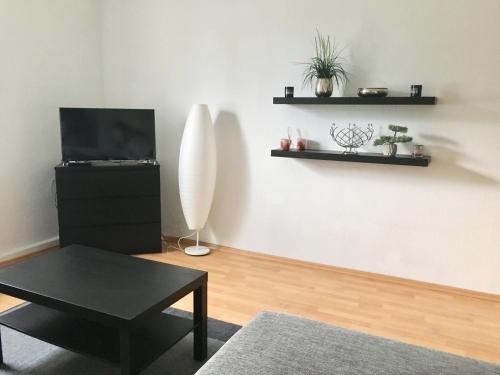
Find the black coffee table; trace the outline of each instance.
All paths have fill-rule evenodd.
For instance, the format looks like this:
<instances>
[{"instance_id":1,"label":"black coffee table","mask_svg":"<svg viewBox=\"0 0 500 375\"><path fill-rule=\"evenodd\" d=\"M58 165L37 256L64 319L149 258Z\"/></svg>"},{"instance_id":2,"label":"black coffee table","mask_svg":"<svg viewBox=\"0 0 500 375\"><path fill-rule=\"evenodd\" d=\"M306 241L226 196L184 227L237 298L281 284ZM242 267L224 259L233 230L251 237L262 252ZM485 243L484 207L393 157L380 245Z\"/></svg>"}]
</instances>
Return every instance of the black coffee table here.
<instances>
[{"instance_id":1,"label":"black coffee table","mask_svg":"<svg viewBox=\"0 0 500 375\"><path fill-rule=\"evenodd\" d=\"M0 269L0 292L29 301L0 315L0 324L46 342L80 353L90 355L119 364L123 375L137 374L190 332L194 330L194 359L202 361L207 356L207 273L200 271L141 259L78 245L68 247L28 259ZM163 310L191 292L194 292L194 320L186 319L162 313ZM0 360L3 362L0 337Z\"/></svg>"}]
</instances>

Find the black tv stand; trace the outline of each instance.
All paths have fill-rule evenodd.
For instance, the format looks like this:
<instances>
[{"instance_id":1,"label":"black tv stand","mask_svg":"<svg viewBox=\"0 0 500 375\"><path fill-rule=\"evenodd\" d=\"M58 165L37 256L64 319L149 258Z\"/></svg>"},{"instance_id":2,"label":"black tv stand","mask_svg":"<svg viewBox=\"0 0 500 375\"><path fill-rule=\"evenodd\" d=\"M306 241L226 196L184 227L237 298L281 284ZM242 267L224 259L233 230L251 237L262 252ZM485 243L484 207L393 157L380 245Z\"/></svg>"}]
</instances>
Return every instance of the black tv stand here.
<instances>
[{"instance_id":1,"label":"black tv stand","mask_svg":"<svg viewBox=\"0 0 500 375\"><path fill-rule=\"evenodd\" d=\"M161 210L160 187L160 166L156 161L144 163L136 161L104 161L100 162L72 163L64 162L55 167L56 179L60 247L77 244L101 248L127 254L161 252Z\"/></svg>"}]
</instances>

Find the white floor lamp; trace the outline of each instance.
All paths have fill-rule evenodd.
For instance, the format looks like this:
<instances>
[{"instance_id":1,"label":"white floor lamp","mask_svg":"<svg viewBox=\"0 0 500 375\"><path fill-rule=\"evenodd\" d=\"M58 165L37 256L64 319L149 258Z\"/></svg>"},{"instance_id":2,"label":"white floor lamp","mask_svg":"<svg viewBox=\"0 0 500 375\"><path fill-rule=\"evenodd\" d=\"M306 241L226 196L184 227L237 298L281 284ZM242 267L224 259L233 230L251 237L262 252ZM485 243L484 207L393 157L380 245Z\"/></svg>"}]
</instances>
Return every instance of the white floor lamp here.
<instances>
[{"instance_id":1,"label":"white floor lamp","mask_svg":"<svg viewBox=\"0 0 500 375\"><path fill-rule=\"evenodd\" d=\"M205 225L212 203L216 178L216 151L214 130L209 110L207 104L195 104L191 108L182 137L179 159L179 189L182 208L189 229L197 232L196 246L190 246L185 249L185 254L198 256L208 254L211 250L205 246L199 246L199 232Z\"/></svg>"}]
</instances>

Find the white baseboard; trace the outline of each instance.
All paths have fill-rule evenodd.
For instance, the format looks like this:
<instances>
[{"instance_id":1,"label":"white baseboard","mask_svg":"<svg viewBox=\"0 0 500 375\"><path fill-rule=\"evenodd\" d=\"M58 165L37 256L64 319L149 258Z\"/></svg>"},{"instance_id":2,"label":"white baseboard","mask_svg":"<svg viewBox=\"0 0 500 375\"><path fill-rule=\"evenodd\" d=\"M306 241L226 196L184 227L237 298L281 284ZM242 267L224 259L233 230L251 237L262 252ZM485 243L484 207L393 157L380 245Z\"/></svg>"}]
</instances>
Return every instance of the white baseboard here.
<instances>
[{"instance_id":1,"label":"white baseboard","mask_svg":"<svg viewBox=\"0 0 500 375\"><path fill-rule=\"evenodd\" d=\"M20 257L43 250L53 247L58 246L59 242L59 237L57 236L52 238L31 244L27 246L17 248L0 253L0 262L1 262Z\"/></svg>"}]
</instances>

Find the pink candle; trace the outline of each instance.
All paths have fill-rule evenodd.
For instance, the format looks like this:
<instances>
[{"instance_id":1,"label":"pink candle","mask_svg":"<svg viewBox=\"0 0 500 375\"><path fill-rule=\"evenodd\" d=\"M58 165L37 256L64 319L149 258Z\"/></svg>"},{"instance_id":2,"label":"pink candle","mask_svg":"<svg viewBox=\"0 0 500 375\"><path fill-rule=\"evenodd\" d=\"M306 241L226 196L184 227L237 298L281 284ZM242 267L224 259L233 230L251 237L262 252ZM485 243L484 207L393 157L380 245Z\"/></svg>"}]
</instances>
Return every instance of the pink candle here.
<instances>
[{"instance_id":1,"label":"pink candle","mask_svg":"<svg viewBox=\"0 0 500 375\"><path fill-rule=\"evenodd\" d=\"M424 146L419 144L415 144L417 145L414 145L412 155L413 153L413 157L418 158L424 157L423 156L423 150Z\"/></svg>"},{"instance_id":2,"label":"pink candle","mask_svg":"<svg viewBox=\"0 0 500 375\"><path fill-rule=\"evenodd\" d=\"M283 138L280 142L280 146L281 150L285 151L289 151L290 149L291 141L290 139Z\"/></svg>"},{"instance_id":3,"label":"pink candle","mask_svg":"<svg viewBox=\"0 0 500 375\"><path fill-rule=\"evenodd\" d=\"M296 146L297 150L301 151L305 150L306 146L306 142L305 139L301 138L298 138L296 144Z\"/></svg>"}]
</instances>

